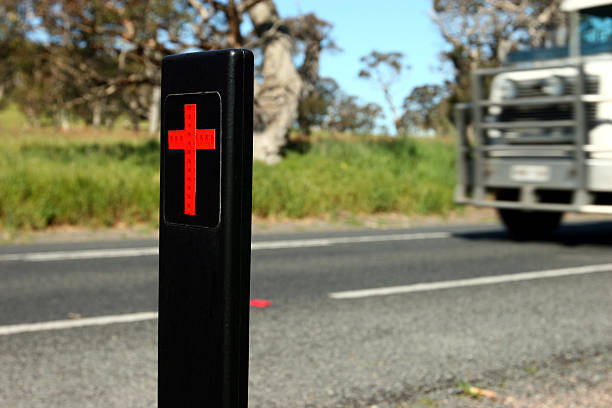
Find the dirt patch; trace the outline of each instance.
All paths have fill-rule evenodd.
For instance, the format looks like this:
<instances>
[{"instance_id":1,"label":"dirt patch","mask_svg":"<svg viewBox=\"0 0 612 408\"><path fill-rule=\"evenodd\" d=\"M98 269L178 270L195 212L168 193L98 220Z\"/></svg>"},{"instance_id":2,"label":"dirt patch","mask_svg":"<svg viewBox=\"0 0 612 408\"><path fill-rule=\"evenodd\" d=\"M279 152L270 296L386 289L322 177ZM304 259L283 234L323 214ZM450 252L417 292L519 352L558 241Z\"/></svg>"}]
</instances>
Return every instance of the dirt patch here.
<instances>
[{"instance_id":1,"label":"dirt patch","mask_svg":"<svg viewBox=\"0 0 612 408\"><path fill-rule=\"evenodd\" d=\"M497 222L495 211L487 208L474 208L470 207L443 215L407 215L399 213L365 214L357 214L342 212L334 216L309 217L297 220L293 219L265 218L253 217L253 234L274 233L309 232L336 230L359 229L367 228L374 229L387 229L410 228L432 226L457 225L491 224Z\"/></svg>"},{"instance_id":2,"label":"dirt patch","mask_svg":"<svg viewBox=\"0 0 612 408\"><path fill-rule=\"evenodd\" d=\"M52 243L73 242L100 241L131 239L157 239L159 235L158 229L148 225L119 225L109 228L92 228L76 226L65 226L51 227L43 230L35 231L25 231L11 232L4 230L0 230L0 244Z\"/></svg>"}]
</instances>

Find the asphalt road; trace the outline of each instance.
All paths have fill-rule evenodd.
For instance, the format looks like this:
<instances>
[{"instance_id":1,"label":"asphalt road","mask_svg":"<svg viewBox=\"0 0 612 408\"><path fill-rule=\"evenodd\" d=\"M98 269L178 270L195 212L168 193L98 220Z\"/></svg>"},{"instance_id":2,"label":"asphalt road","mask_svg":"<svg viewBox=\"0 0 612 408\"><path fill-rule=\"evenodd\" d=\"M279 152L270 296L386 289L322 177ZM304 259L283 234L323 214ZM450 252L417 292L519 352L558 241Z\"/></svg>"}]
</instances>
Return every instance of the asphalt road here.
<instances>
[{"instance_id":1,"label":"asphalt road","mask_svg":"<svg viewBox=\"0 0 612 408\"><path fill-rule=\"evenodd\" d=\"M251 351L249 400L252 407L353 406L389 404L447 386L457 380L477 380L504 369L545 363L560 358L568 359L612 351L612 266L587 268L612 263L612 221L566 225L551 241L515 242L496 226L483 226L384 231L367 230L306 234L256 236L252 260L252 297L273 300L273 306L251 311ZM107 241L71 244L0 246L0 407L151 407L156 405L156 320L146 316L142 321L81 327L68 327L98 316L132 316L136 313L157 311L157 256L151 255L122 256L121 248L155 248L156 241ZM376 296L336 298L329 295L358 290L399 287L403 293ZM93 253L78 251L116 248L113 257L102 258ZM37 324L52 321L69 322L66 328L53 330ZM59 254L55 260L30 258L40 253ZM65 259L76 252L82 259ZM518 274L545 271L538 276ZM473 279L493 276L492 281Z\"/></svg>"}]
</instances>

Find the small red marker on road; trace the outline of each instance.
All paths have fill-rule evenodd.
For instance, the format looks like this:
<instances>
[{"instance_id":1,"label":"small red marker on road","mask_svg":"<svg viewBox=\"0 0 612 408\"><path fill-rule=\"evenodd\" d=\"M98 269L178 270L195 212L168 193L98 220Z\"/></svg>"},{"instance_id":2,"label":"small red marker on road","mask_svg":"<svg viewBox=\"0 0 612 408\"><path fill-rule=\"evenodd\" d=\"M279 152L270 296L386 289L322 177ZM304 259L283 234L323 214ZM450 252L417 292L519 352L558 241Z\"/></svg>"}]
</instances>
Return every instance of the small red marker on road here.
<instances>
[{"instance_id":1,"label":"small red marker on road","mask_svg":"<svg viewBox=\"0 0 612 408\"><path fill-rule=\"evenodd\" d=\"M272 301L263 299L252 299L250 302L250 306L252 307L263 308L268 307L272 305Z\"/></svg>"}]
</instances>

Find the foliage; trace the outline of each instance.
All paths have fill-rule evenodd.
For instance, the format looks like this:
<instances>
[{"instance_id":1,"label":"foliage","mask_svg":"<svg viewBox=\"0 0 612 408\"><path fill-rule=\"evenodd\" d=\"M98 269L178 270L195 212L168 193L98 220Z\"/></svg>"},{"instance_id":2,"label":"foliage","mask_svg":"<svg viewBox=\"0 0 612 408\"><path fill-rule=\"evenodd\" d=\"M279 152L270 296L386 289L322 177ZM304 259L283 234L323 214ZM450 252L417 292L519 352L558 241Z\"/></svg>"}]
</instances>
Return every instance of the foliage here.
<instances>
[{"instance_id":1,"label":"foliage","mask_svg":"<svg viewBox=\"0 0 612 408\"><path fill-rule=\"evenodd\" d=\"M361 103L356 96L348 95L341 90L336 82L330 78L322 78L314 84L314 89L307 97L303 98L298 107L298 127L305 134L309 134L313 128L326 129L331 131L365 133L370 133L375 129L377 120L383 116L381 107L373 103Z\"/></svg>"},{"instance_id":2,"label":"foliage","mask_svg":"<svg viewBox=\"0 0 612 408\"><path fill-rule=\"evenodd\" d=\"M401 116L392 96L391 92L391 88L401 74L403 67L403 61L404 55L400 52L386 52L372 51L359 59L363 65L359 73L359 77L373 81L382 91L392 113L395 127L398 134L403 133Z\"/></svg>"},{"instance_id":3,"label":"foliage","mask_svg":"<svg viewBox=\"0 0 612 408\"><path fill-rule=\"evenodd\" d=\"M448 119L450 107L448 100L449 95L448 91L444 86L429 84L415 87L409 95L405 98L402 106L404 111L402 119L403 126L413 132L420 130L425 131L433 131L437 133L446 133L451 124Z\"/></svg>"},{"instance_id":4,"label":"foliage","mask_svg":"<svg viewBox=\"0 0 612 408\"><path fill-rule=\"evenodd\" d=\"M0 154L0 225L10 228L40 229L52 225L111 225L121 222L157 222L159 187L159 143L155 141L141 142L131 141L99 142L49 141L33 139L18 143L7 143Z\"/></svg>"},{"instance_id":5,"label":"foliage","mask_svg":"<svg viewBox=\"0 0 612 408\"><path fill-rule=\"evenodd\" d=\"M378 105L374 103L361 104L356 96L348 95L342 92L338 92L328 109L327 116L325 123L325 129L343 132L369 133L373 131L376 126L376 122L382 115L382 108Z\"/></svg>"},{"instance_id":6,"label":"foliage","mask_svg":"<svg viewBox=\"0 0 612 408\"><path fill-rule=\"evenodd\" d=\"M75 118L98 127L105 123L111 126L122 111L130 115L132 125L136 130L141 120L148 119L151 133L155 132L159 117L161 64L164 56L190 50L213 50L227 48L250 48L261 53L276 35L289 37L302 66L296 68L305 81L316 82L320 54L323 49L335 47L329 36L332 25L310 14L280 21L273 0L243 0L239 1L179 0L170 2L159 0L128 2L117 0L5 0L0 3L0 51L6 63L0 67L0 103L6 100L9 93L35 126L52 122L66 129ZM278 24L242 24L258 6L276 17ZM270 84L257 89L270 89Z\"/></svg>"},{"instance_id":7,"label":"foliage","mask_svg":"<svg viewBox=\"0 0 612 408\"><path fill-rule=\"evenodd\" d=\"M39 229L55 225L112 225L119 223L145 222L154 225L158 224L159 188L159 141L130 138L60 135L45 131L33 134L7 137L9 131L1 135L4 147L0 152L0 227L15 229ZM257 216L298 218L343 212L361 213L402 212L408 214L444 213L452 208L453 164L452 144L443 141L383 138L370 138L362 136L351 141L339 141L325 137L304 154L291 153L277 165L254 164L253 210Z\"/></svg>"},{"instance_id":8,"label":"foliage","mask_svg":"<svg viewBox=\"0 0 612 408\"><path fill-rule=\"evenodd\" d=\"M499 66L509 52L525 46L540 47L564 43L566 39L555 34L566 32L567 22L566 17L560 9L561 0L536 0L532 1L514 0L433 0L433 9L432 18L449 47L442 54L443 62L449 63L454 73L454 79L445 84L451 92L450 102L468 102L471 98L471 71L480 67Z\"/></svg>"},{"instance_id":9,"label":"foliage","mask_svg":"<svg viewBox=\"0 0 612 408\"><path fill-rule=\"evenodd\" d=\"M279 164L271 166L256 162L254 168L253 207L254 214L261 216L277 216L295 218L325 214L336 214L343 211L360 213L402 212L408 214L417 214L445 213L452 208L453 166L453 149L451 144L442 141L389 138L381 138L349 142L324 138L321 142L315 143L306 155L291 153Z\"/></svg>"},{"instance_id":10,"label":"foliage","mask_svg":"<svg viewBox=\"0 0 612 408\"><path fill-rule=\"evenodd\" d=\"M297 120L299 129L308 135L313 127L322 127L327 119L330 109L339 90L338 84L332 78L320 78L314 85L313 89L306 97L302 98L298 107L298 116Z\"/></svg>"},{"instance_id":11,"label":"foliage","mask_svg":"<svg viewBox=\"0 0 612 408\"><path fill-rule=\"evenodd\" d=\"M24 54L24 42L24 34L22 22L25 17L25 9L20 6L18 2L4 1L0 3L0 55L2 55L3 62L0 66L0 109L5 108L8 101L7 95L13 90L14 86L13 79L20 67L20 63Z\"/></svg>"}]
</instances>

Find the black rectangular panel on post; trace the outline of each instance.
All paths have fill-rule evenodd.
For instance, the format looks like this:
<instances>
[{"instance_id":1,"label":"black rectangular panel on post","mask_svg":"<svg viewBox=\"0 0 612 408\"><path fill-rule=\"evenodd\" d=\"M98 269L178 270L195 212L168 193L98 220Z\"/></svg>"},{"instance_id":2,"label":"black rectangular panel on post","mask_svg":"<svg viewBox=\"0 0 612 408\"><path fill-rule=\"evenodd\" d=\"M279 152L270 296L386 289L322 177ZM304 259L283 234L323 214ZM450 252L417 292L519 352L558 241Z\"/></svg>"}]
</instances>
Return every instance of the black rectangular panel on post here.
<instances>
[{"instance_id":1,"label":"black rectangular panel on post","mask_svg":"<svg viewBox=\"0 0 612 408\"><path fill-rule=\"evenodd\" d=\"M250 266L253 105L253 54L249 51L240 49L181 54L165 57L162 64L161 179L159 289L158 406L162 408L179 407L246 407L248 376L248 325Z\"/></svg>"}]
</instances>

